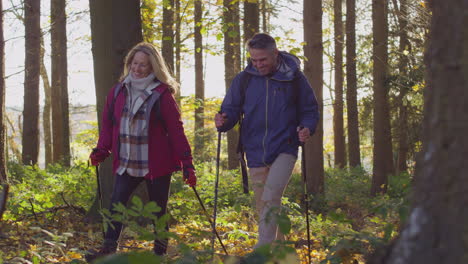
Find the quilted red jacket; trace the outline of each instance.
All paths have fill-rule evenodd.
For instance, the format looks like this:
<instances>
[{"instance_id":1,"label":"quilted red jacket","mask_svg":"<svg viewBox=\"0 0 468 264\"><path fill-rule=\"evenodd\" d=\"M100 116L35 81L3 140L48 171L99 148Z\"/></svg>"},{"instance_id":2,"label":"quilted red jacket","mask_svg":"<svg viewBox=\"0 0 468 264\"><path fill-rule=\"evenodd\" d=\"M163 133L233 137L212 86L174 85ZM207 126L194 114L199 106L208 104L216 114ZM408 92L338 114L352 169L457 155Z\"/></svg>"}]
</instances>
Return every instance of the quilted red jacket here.
<instances>
[{"instance_id":1,"label":"quilted red jacket","mask_svg":"<svg viewBox=\"0 0 468 264\"><path fill-rule=\"evenodd\" d=\"M168 89L167 84L161 84L153 89L153 93L148 100L149 115L147 115L148 133L148 150L149 172L144 178L152 179L166 175L181 170L183 166L193 166L190 146L184 132L183 124L178 106L172 94ZM113 156L113 171L114 175L119 165L119 158L116 156L119 152L119 141L120 121L122 113L126 100L126 92L121 82L113 87L107 96L102 118L101 126L97 148L105 151ZM119 91L115 97L115 90L120 88Z\"/></svg>"}]
</instances>

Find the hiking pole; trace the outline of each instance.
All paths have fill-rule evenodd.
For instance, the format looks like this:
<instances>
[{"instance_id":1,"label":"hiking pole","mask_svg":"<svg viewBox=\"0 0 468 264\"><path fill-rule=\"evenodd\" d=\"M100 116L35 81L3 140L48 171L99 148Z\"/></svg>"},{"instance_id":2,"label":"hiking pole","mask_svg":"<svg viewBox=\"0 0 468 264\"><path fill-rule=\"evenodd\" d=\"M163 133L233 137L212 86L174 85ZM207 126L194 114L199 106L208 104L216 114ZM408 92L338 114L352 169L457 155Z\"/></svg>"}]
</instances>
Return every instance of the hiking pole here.
<instances>
[{"instance_id":1,"label":"hiking pole","mask_svg":"<svg viewBox=\"0 0 468 264\"><path fill-rule=\"evenodd\" d=\"M213 232L217 231L216 230L217 209L218 192L219 178L220 155L221 143L221 132L218 132L217 152L216 165L216 174L214 196L214 200L213 219ZM213 253L214 251L214 235L213 235L211 241L212 247Z\"/></svg>"},{"instance_id":2,"label":"hiking pole","mask_svg":"<svg viewBox=\"0 0 468 264\"><path fill-rule=\"evenodd\" d=\"M307 188L306 166L305 143L301 142L301 160L302 165L301 167L304 185L304 193L306 212L306 222L307 232L308 252L308 263L311 263L311 251L310 234L309 213L309 206Z\"/></svg>"},{"instance_id":3,"label":"hiking pole","mask_svg":"<svg viewBox=\"0 0 468 264\"><path fill-rule=\"evenodd\" d=\"M100 180L99 169L99 165L96 165L95 168L97 180L97 189L98 193L99 207L100 207L99 210L102 211L103 207L103 203L101 187ZM102 229L103 239L105 236L104 225L102 225Z\"/></svg>"},{"instance_id":4,"label":"hiking pole","mask_svg":"<svg viewBox=\"0 0 468 264\"><path fill-rule=\"evenodd\" d=\"M215 227L213 222L204 205L194 185L192 188L203 210L203 211L207 217L207 218L213 229L213 233L214 232L224 251L227 256L228 254L228 253Z\"/></svg>"},{"instance_id":5,"label":"hiking pole","mask_svg":"<svg viewBox=\"0 0 468 264\"><path fill-rule=\"evenodd\" d=\"M95 165L95 170L97 182L97 191L98 195L97 199L99 200L99 211L101 212L103 209L103 203L101 186L100 181L99 169L99 165ZM104 224L102 226L102 230L103 238L105 237ZM93 148L92 153L94 153L98 151L98 148ZM89 165L90 159L89 161L88 159L88 167Z\"/></svg>"}]
</instances>

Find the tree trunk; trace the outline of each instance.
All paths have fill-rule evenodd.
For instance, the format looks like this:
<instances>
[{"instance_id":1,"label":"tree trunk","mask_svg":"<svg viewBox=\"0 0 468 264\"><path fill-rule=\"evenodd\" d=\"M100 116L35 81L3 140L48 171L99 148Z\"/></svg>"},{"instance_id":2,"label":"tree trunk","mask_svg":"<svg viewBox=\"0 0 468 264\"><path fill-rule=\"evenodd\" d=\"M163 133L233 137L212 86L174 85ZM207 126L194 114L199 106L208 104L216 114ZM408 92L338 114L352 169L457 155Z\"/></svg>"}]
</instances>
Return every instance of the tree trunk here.
<instances>
[{"instance_id":1,"label":"tree trunk","mask_svg":"<svg viewBox=\"0 0 468 264\"><path fill-rule=\"evenodd\" d=\"M41 35L41 48L40 59L41 63L40 74L43 82L44 94L44 103L42 119L44 135L45 164L46 167L52 163L52 150L51 115L51 98L52 94L51 91L51 87L48 76L47 69L44 62L45 49L43 37Z\"/></svg>"},{"instance_id":2,"label":"tree trunk","mask_svg":"<svg viewBox=\"0 0 468 264\"><path fill-rule=\"evenodd\" d=\"M396 168L397 169L397 173L406 172L407 168L407 158L409 149L408 136L408 111L406 103L406 95L410 86L409 82L405 80L402 83L396 104L397 104L399 112L398 121L398 152ZM409 65L408 57L405 53L405 51L409 51L410 47L410 43L408 37L408 5L407 0L400 0L400 7L397 13L399 28L399 60L398 67L400 76L407 76L408 72L408 63ZM394 7L397 8L396 2Z\"/></svg>"},{"instance_id":3,"label":"tree trunk","mask_svg":"<svg viewBox=\"0 0 468 264\"><path fill-rule=\"evenodd\" d=\"M124 61L124 57L132 47L143 40L142 31L139 1L117 0L100 0L98 1L90 0L90 11L91 23L92 45L94 68L98 121L99 129L101 126L101 119L106 97L109 91L119 78L123 70ZM114 176L112 175L111 160L109 157L99 168L104 206L108 208L110 201L110 196L112 189ZM92 216L98 216L97 210L97 198L89 213Z\"/></svg>"},{"instance_id":4,"label":"tree trunk","mask_svg":"<svg viewBox=\"0 0 468 264\"><path fill-rule=\"evenodd\" d=\"M347 104L348 136L348 146L349 166L353 167L361 166L360 155L359 119L358 114L357 94L356 59L356 0L346 0L346 15L346 78L347 82L346 97Z\"/></svg>"},{"instance_id":5,"label":"tree trunk","mask_svg":"<svg viewBox=\"0 0 468 264\"><path fill-rule=\"evenodd\" d=\"M226 90L227 92L232 81L241 69L240 62L240 44L239 7L239 3L228 0L224 0L224 15L223 13L225 31L224 34L224 48L225 52L224 56L225 70L225 80ZM228 169L235 169L239 167L239 161L237 155L237 146L239 134L238 128L234 128L227 132L228 164Z\"/></svg>"},{"instance_id":6,"label":"tree trunk","mask_svg":"<svg viewBox=\"0 0 468 264\"><path fill-rule=\"evenodd\" d=\"M37 164L39 151L39 86L40 64L40 38L41 34L40 25L40 0L24 0L25 18L25 62L24 97L23 120L22 147L22 160L24 165Z\"/></svg>"},{"instance_id":7,"label":"tree trunk","mask_svg":"<svg viewBox=\"0 0 468 264\"><path fill-rule=\"evenodd\" d=\"M258 1L254 2L252 2L248 0L244 0L244 22L243 26L244 36L244 43L254 35L254 34L259 32L259 19L260 15L259 10L259 5Z\"/></svg>"},{"instance_id":8,"label":"tree trunk","mask_svg":"<svg viewBox=\"0 0 468 264\"><path fill-rule=\"evenodd\" d=\"M196 158L201 156L203 154L204 138L204 89L203 66L203 39L201 31L203 26L202 17L203 13L202 0L195 0L194 4L195 6L194 23L195 27L195 96L196 101L195 116L195 130L194 128L195 136L194 153Z\"/></svg>"},{"instance_id":9,"label":"tree trunk","mask_svg":"<svg viewBox=\"0 0 468 264\"><path fill-rule=\"evenodd\" d=\"M54 140L53 143L53 162L58 162L66 166L70 166L70 144L69 121L68 83L67 78L68 74L67 69L67 49L66 26L65 0L51 0L51 19L52 69L52 96L51 100L56 103L52 107L52 132Z\"/></svg>"},{"instance_id":10,"label":"tree trunk","mask_svg":"<svg viewBox=\"0 0 468 264\"><path fill-rule=\"evenodd\" d=\"M269 31L269 15L268 4L268 0L261 0L262 2L261 8L262 22L262 29L263 33L268 33Z\"/></svg>"},{"instance_id":11,"label":"tree trunk","mask_svg":"<svg viewBox=\"0 0 468 264\"><path fill-rule=\"evenodd\" d=\"M2 1L0 1L0 221L2 218L3 212L5 211L9 188L8 182L8 178L6 166L6 139L5 108L5 48L3 28L3 8Z\"/></svg>"},{"instance_id":12,"label":"tree trunk","mask_svg":"<svg viewBox=\"0 0 468 264\"><path fill-rule=\"evenodd\" d=\"M468 244L466 243L468 214L466 207L468 200L466 193L468 186L467 176L468 144L468 90L468 31L466 26L468 22L468 2L461 0L448 0L446 1L432 1L433 11L430 46L426 55L426 63L428 70L428 85L426 89L423 128L422 152L417 161L412 200L412 208L406 226L394 244L382 258L373 262L392 264L400 263L425 264L451 263L456 264L468 263Z\"/></svg>"},{"instance_id":13,"label":"tree trunk","mask_svg":"<svg viewBox=\"0 0 468 264\"><path fill-rule=\"evenodd\" d=\"M180 15L181 9L181 5L180 0L175 0L175 17L176 15L175 21L176 25L175 34L175 77L178 83L182 82L181 81L181 44L182 46L181 39L181 35L180 30L181 32L182 16ZM180 107L181 105L181 94L180 89L178 89L175 96Z\"/></svg>"},{"instance_id":14,"label":"tree trunk","mask_svg":"<svg viewBox=\"0 0 468 264\"><path fill-rule=\"evenodd\" d=\"M162 55L171 71L174 72L174 32L173 28L174 22L174 0L163 1L163 15L162 46L161 50Z\"/></svg>"},{"instance_id":15,"label":"tree trunk","mask_svg":"<svg viewBox=\"0 0 468 264\"><path fill-rule=\"evenodd\" d=\"M334 0L334 14L335 60L335 100L333 106L334 111L333 118L334 137L335 157L335 167L342 168L346 165L345 146L343 111L343 46L344 40L342 14L342 0Z\"/></svg>"},{"instance_id":16,"label":"tree trunk","mask_svg":"<svg viewBox=\"0 0 468 264\"><path fill-rule=\"evenodd\" d=\"M304 47L304 54L307 59L304 66L304 72L314 90L319 107L320 119L315 133L312 137L306 144L306 171L308 192L311 194L322 194L324 191L324 178L323 135L323 56L322 33L322 0L310 0L304 2L303 16L304 26L304 39L306 43Z\"/></svg>"},{"instance_id":17,"label":"tree trunk","mask_svg":"<svg viewBox=\"0 0 468 264\"><path fill-rule=\"evenodd\" d=\"M387 66L388 58L388 53L387 49L388 39L387 6L387 1L373 0L372 5L373 35L373 69L374 117L373 127L374 135L373 160L373 173L371 191L371 195L375 195L378 193L383 193L387 191L388 176L393 173L393 161L391 140L390 119L388 97L388 86L387 82L388 74Z\"/></svg>"}]
</instances>

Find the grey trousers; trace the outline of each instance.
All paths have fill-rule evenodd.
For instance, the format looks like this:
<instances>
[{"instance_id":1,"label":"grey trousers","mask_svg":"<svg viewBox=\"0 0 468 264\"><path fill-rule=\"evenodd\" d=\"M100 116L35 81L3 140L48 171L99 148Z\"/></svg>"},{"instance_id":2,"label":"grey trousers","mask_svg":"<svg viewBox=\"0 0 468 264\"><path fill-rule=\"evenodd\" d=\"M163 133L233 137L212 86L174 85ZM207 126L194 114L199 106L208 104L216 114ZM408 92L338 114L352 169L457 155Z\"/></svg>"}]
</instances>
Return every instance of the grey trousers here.
<instances>
[{"instance_id":1,"label":"grey trousers","mask_svg":"<svg viewBox=\"0 0 468 264\"><path fill-rule=\"evenodd\" d=\"M284 236L279 231L275 216L279 211L281 204L281 198L291 177L292 172L297 158L292 155L284 153L281 153L269 167L250 168L249 170L255 197L255 203L259 226L258 227L258 241L254 248L270 243L276 240L283 240Z\"/></svg>"}]
</instances>

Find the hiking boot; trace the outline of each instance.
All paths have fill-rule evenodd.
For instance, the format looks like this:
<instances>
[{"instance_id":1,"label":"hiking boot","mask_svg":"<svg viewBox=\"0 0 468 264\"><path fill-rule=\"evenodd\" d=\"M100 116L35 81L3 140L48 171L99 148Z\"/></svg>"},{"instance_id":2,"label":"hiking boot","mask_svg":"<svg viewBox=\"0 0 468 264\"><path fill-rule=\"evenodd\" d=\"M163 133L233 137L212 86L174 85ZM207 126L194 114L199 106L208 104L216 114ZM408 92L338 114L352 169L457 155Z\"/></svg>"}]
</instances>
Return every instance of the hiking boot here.
<instances>
[{"instance_id":1,"label":"hiking boot","mask_svg":"<svg viewBox=\"0 0 468 264\"><path fill-rule=\"evenodd\" d=\"M102 257L115 253L117 249L117 246L110 246L106 245L102 247L97 251L93 250L90 250L88 254L85 255L85 257L86 261L90 263L96 259Z\"/></svg>"}]
</instances>

